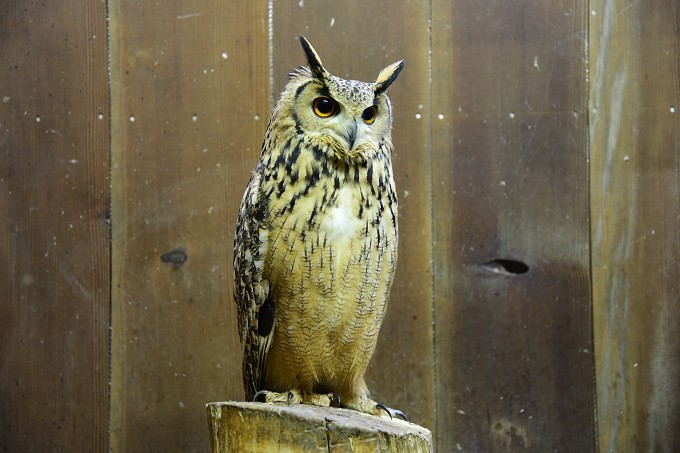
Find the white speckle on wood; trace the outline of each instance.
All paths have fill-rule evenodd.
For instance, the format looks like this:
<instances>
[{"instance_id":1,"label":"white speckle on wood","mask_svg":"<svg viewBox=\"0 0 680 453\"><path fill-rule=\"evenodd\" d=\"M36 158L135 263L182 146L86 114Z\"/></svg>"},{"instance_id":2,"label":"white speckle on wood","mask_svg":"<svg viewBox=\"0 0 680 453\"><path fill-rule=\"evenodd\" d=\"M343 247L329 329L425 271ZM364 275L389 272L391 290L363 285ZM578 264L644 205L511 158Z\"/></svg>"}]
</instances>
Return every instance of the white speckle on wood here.
<instances>
[{"instance_id":1,"label":"white speckle on wood","mask_svg":"<svg viewBox=\"0 0 680 453\"><path fill-rule=\"evenodd\" d=\"M175 16L177 20L181 20L185 19L198 17L202 15L202 13L192 13L188 14Z\"/></svg>"}]
</instances>

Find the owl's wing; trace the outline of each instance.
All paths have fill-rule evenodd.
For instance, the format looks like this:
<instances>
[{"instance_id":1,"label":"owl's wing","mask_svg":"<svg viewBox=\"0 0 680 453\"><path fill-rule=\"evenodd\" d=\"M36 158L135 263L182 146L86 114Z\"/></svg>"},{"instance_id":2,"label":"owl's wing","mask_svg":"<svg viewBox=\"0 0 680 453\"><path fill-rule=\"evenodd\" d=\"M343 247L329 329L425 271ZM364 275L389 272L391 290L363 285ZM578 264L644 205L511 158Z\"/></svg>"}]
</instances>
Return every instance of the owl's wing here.
<instances>
[{"instance_id":1,"label":"owl's wing","mask_svg":"<svg viewBox=\"0 0 680 453\"><path fill-rule=\"evenodd\" d=\"M267 281L263 279L264 260L267 253L267 227L266 223L267 201L262 195L260 189L261 173L254 172L242 200L238 217L234 245L234 260L235 282L234 296L237 306L240 338L243 352L243 381L247 400L252 400L256 392L261 390L260 386L266 357L274 331L274 303L268 299L269 293L269 286Z\"/></svg>"}]
</instances>

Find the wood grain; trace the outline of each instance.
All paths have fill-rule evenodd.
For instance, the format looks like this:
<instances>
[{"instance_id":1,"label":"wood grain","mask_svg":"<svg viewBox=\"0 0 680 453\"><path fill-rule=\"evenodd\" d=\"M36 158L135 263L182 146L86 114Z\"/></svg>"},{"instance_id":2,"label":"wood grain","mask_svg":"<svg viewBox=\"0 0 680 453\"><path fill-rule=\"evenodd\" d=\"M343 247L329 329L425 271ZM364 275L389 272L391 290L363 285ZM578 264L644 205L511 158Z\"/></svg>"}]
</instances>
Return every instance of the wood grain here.
<instances>
[{"instance_id":1,"label":"wood grain","mask_svg":"<svg viewBox=\"0 0 680 453\"><path fill-rule=\"evenodd\" d=\"M594 329L596 357L599 440L601 451L675 451L680 443L680 342L680 278L678 267L680 260L680 152L680 6L672 0L638 3L599 0L591 3L590 36L592 86L590 100L591 165Z\"/></svg>"},{"instance_id":2,"label":"wood grain","mask_svg":"<svg viewBox=\"0 0 680 453\"><path fill-rule=\"evenodd\" d=\"M114 451L163 451L207 451L208 445L204 417L204 403L217 399L242 398L241 362L234 303L232 297L233 271L231 266L233 235L240 199L256 159L265 127L268 105L267 11L265 2L217 3L182 0L163 5L130 1L110 2L111 38L113 252L111 446Z\"/></svg>"},{"instance_id":3,"label":"wood grain","mask_svg":"<svg viewBox=\"0 0 680 453\"><path fill-rule=\"evenodd\" d=\"M405 68L389 91L394 113L393 140L395 147L393 163L399 201L399 262L386 317L381 330L377 348L367 374L367 383L374 399L406 412L411 420L426 427L432 427L434 419L434 398L432 328L432 271L430 141L429 133L431 121L428 108L430 94L429 77L429 4L421 2L355 1L338 2L326 1L293 3L273 2L273 69L275 97L285 85L288 71L307 63L296 37L303 33L319 53L326 68L336 76L373 82L383 67L401 59L406 61Z\"/></svg>"},{"instance_id":4,"label":"wood grain","mask_svg":"<svg viewBox=\"0 0 680 453\"><path fill-rule=\"evenodd\" d=\"M0 451L103 451L107 445L109 298L109 258L108 193L109 151L106 28L104 3L67 0L59 3L5 2L0 7L0 203L0 401Z\"/></svg>"},{"instance_id":5,"label":"wood grain","mask_svg":"<svg viewBox=\"0 0 680 453\"><path fill-rule=\"evenodd\" d=\"M391 302L367 380L376 400L405 411L412 420L433 430L439 451L672 451L680 442L680 310L680 177L680 9L676 1L626 2L622 0L505 2L498 0L272 2L270 49L268 2L78 2L68 0L53 3L7 2L0 7L0 394L0 451L206 451L205 402L243 398L231 268L233 230L241 195L258 158L272 98L277 97L290 70L305 63L296 35L305 33L333 74L370 82L386 64L404 58L407 65L390 92L394 110L395 171L400 200L400 259ZM526 263L529 272L515 276L516 270L498 258ZM110 18L110 75L107 71L107 6Z\"/></svg>"},{"instance_id":6,"label":"wood grain","mask_svg":"<svg viewBox=\"0 0 680 453\"><path fill-rule=\"evenodd\" d=\"M386 417L377 417L346 409L324 408L306 405L289 406L255 403L222 402L207 404L206 409L213 453L256 451L269 452L279 451L294 452L340 452L371 453L378 451L387 451L395 453L423 453L432 451L432 437L430 431L419 426L399 419L391 420Z\"/></svg>"},{"instance_id":7,"label":"wood grain","mask_svg":"<svg viewBox=\"0 0 680 453\"><path fill-rule=\"evenodd\" d=\"M589 263L586 64L587 12L581 1L539 1L518 5L514 2L457 0L453 2L435 1L432 6L433 159L435 322L437 404L437 449L444 451L454 446L465 451L593 451L595 447L593 368ZM528 272L519 276L492 261L499 259L514 260L528 265Z\"/></svg>"}]
</instances>

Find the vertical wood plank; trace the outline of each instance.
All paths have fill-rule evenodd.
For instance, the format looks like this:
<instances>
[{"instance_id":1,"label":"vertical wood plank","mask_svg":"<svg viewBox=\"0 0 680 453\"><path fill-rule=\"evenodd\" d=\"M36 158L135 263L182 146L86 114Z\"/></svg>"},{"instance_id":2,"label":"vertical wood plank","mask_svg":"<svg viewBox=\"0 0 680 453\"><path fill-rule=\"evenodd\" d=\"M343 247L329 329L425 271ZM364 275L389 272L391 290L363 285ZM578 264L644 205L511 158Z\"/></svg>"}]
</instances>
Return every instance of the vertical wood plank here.
<instances>
[{"instance_id":1,"label":"vertical wood plank","mask_svg":"<svg viewBox=\"0 0 680 453\"><path fill-rule=\"evenodd\" d=\"M205 422L205 402L242 398L241 361L232 291L233 275L231 264L234 226L240 199L258 154L269 105L267 2L218 2L179 0L167 3L118 0L109 2L111 27L113 285L111 440L112 451L174 451L205 451L209 448Z\"/></svg>"},{"instance_id":2,"label":"vertical wood plank","mask_svg":"<svg viewBox=\"0 0 680 453\"><path fill-rule=\"evenodd\" d=\"M595 447L593 368L589 262L586 59L587 13L584 3L571 0L519 2L458 0L432 2L433 132L433 176L437 417L435 429L438 450L487 451L593 451ZM528 265L528 272L520 275L514 266L506 270L495 259L517 260Z\"/></svg>"},{"instance_id":3,"label":"vertical wood plank","mask_svg":"<svg viewBox=\"0 0 680 453\"><path fill-rule=\"evenodd\" d=\"M614 0L591 1L590 34L592 88L590 97L591 117L591 165L594 321L596 360L599 442L601 451L676 451L680 442L680 342L680 275L678 268L680 257L680 8L673 0L633 3Z\"/></svg>"},{"instance_id":4,"label":"vertical wood plank","mask_svg":"<svg viewBox=\"0 0 680 453\"><path fill-rule=\"evenodd\" d=\"M377 348L367 374L367 382L373 398L407 413L412 421L429 428L433 427L434 413L433 352L432 345L432 294L430 173L429 56L429 6L426 2L390 1L355 1L337 2L326 0L313 2L273 2L273 48L274 96L278 96L287 81L287 74L293 69L307 63L296 37L303 33L318 51L327 69L336 76L373 82L383 67L400 59L406 59L406 66L389 92L394 112L393 139L395 150L393 162L399 201L399 262L386 317L381 330Z\"/></svg>"},{"instance_id":5,"label":"vertical wood plank","mask_svg":"<svg viewBox=\"0 0 680 453\"><path fill-rule=\"evenodd\" d=\"M66 0L61 2L4 2L0 8L0 212L0 401L0 451L104 451L107 445L109 302L109 269L108 186L109 156L106 19L104 3Z\"/></svg>"}]
</instances>

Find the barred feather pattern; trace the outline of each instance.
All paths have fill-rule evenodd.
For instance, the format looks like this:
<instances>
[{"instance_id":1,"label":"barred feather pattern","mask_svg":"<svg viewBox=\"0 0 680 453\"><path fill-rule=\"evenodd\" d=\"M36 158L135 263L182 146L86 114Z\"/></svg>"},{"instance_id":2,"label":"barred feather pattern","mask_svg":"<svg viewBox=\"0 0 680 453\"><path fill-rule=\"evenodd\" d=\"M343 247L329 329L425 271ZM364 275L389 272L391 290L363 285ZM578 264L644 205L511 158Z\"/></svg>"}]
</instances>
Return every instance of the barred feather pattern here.
<instances>
[{"instance_id":1,"label":"barred feather pattern","mask_svg":"<svg viewBox=\"0 0 680 453\"><path fill-rule=\"evenodd\" d=\"M375 156L352 163L323 159L328 154L305 143L304 136L295 136L273 146L282 150L275 158L270 152L254 172L243 199L237 227L235 268L238 279L240 334L245 347L244 371L247 397L251 398L258 389L284 390L295 384L290 378L305 378L310 390L332 378L350 383L364 373L375 346L397 261L397 199L392 176L389 143L383 142ZM277 302L276 341L269 353L274 355L269 371L256 359L258 339L257 312L268 296ZM330 367L340 357L346 362Z\"/></svg>"},{"instance_id":2,"label":"barred feather pattern","mask_svg":"<svg viewBox=\"0 0 680 453\"><path fill-rule=\"evenodd\" d=\"M342 80L329 75L318 81L309 69L295 71L274 110L263 142L262 153L242 199L234 243L235 297L238 313L238 327L243 350L243 373L246 398L250 400L260 390L283 392L293 389L311 393L333 392L348 401L369 397L363 376L375 348L380 326L383 320L397 261L398 225L398 204L392 171L391 108L385 93L376 94L374 84ZM388 118L381 136L349 149L334 135L311 131L299 113L300 104L309 90L344 98L350 112L356 102L356 116L360 116L367 103L379 102Z\"/></svg>"}]
</instances>

